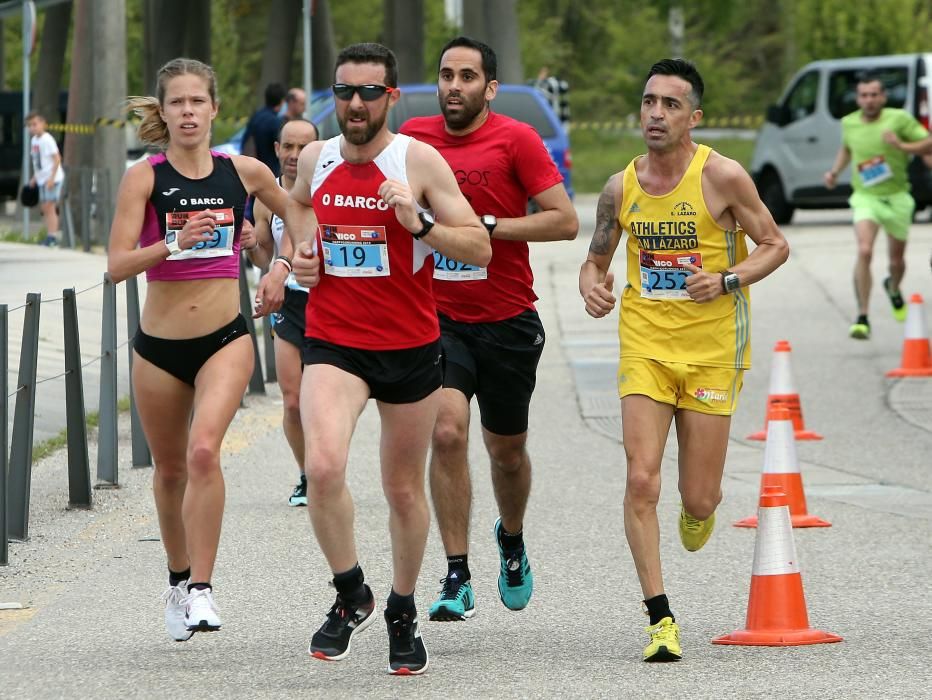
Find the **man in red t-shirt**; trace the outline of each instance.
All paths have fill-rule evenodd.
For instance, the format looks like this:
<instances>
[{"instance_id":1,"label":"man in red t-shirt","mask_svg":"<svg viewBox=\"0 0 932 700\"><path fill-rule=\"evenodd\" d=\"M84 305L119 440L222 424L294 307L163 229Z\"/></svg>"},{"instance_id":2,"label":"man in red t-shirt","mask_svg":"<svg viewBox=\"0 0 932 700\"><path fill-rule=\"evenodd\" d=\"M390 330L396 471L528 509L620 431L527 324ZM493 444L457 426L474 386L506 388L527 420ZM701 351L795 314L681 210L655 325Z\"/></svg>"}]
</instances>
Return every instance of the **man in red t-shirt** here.
<instances>
[{"instance_id":1,"label":"man in red t-shirt","mask_svg":"<svg viewBox=\"0 0 932 700\"><path fill-rule=\"evenodd\" d=\"M467 450L471 398L476 395L500 514L493 528L501 560L498 588L503 604L514 611L526 607L533 591L533 579L523 540L523 521L530 490L531 464L526 448L529 405L546 334L534 306L535 299L527 241L572 240L578 232L578 220L559 173L539 135L530 126L489 110L497 90L495 53L484 43L460 36L443 47L439 64L438 94L442 115L410 119L399 131L434 146L449 163L466 198L489 232L494 256L486 268L468 265L435 252L433 289L439 316L445 364L441 404L433 435L430 474L431 493L449 566L440 597L430 609L429 619L441 621L465 620L476 612L467 559L471 489ZM527 215L528 198L533 198L541 211Z\"/></svg>"}]
</instances>

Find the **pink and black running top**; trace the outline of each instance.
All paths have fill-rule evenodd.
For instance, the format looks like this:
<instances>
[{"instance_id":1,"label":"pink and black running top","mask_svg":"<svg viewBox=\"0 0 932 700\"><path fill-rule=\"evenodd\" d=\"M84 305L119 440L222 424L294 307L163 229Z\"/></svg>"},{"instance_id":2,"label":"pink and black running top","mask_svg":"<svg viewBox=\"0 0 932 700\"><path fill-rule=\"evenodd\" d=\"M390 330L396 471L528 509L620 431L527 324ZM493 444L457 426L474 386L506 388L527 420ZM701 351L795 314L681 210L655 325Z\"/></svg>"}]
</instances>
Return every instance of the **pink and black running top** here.
<instances>
[{"instance_id":1,"label":"pink and black running top","mask_svg":"<svg viewBox=\"0 0 932 700\"><path fill-rule=\"evenodd\" d=\"M147 158L154 171L154 181L152 193L146 207L144 222L140 238L140 247L146 247L162 242L169 231L180 232L188 218L206 209L214 213L216 224L212 239L199 244L194 248L173 255L149 269L146 274L147 281L172 281L215 278L239 278L240 231L242 227L244 207L248 195L230 156L211 151L214 170L202 179L190 179L177 172L163 153Z\"/></svg>"}]
</instances>

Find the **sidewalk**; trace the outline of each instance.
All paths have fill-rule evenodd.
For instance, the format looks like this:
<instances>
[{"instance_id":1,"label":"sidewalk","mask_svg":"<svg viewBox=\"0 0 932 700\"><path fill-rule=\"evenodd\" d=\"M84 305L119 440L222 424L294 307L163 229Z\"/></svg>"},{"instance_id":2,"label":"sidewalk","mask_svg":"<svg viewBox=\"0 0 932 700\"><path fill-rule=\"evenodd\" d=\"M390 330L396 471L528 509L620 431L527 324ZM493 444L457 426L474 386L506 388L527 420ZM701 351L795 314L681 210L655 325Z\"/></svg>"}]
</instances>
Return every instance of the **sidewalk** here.
<instances>
[{"instance_id":1,"label":"sidewalk","mask_svg":"<svg viewBox=\"0 0 932 700\"><path fill-rule=\"evenodd\" d=\"M716 534L700 554L685 553L677 540L676 440L668 445L660 510L666 587L683 633L684 661L654 666L639 661L646 638L638 586L623 532L624 457L613 389L617 317L596 321L584 315L575 276L588 248L594 202L580 198L581 234L577 241L532 247L540 312L548 334L531 416L530 449L536 475L525 529L536 588L530 608L517 613L505 610L496 595L497 556L490 530L496 514L477 420L473 420L471 450L475 495L470 557L479 614L467 623L423 623L432 666L423 678L387 677L387 638L380 620L359 638L346 661L326 664L307 658L306 645L332 602L329 575L303 510L285 506L296 470L282 435L280 396L271 384L268 397L248 396L223 445L228 502L214 583L225 626L221 632L174 644L164 632L160 596L165 584L164 562L150 491L151 470L129 468L128 417L121 414L120 490L96 490L94 511L68 511L64 452L52 456L33 468L32 540L10 546L10 566L0 569L0 603L15 602L26 608L0 612L0 654L4 697L156 698L193 694L207 698L413 697L540 698L574 697L847 698L918 697L927 693L927 664L915 647L932 633L932 605L921 592L932 561L928 538L932 499L928 477L932 427L923 417L932 405L931 381L891 381L882 376L899 361L903 327L887 316L879 291L874 296L875 338L867 344L848 340L852 235L843 214L803 217L811 223L785 229L794 251L786 267L753 290L754 369L748 373L733 431ZM844 643L782 649L715 647L708 640L744 626L755 533L729 526L755 510L764 445L743 439L763 426L771 348L783 337L793 344L793 367L808 425L825 436L824 441L797 445L811 511L834 524L826 530L794 532L812 626L843 635ZM355 501L359 557L381 605L390 580L386 511L378 474L378 414L371 405L360 418L347 472ZM932 279L927 268L932 226L918 225L912 234L907 288L925 295L927 320L932 312ZM446 567L434 522L416 597L422 614L434 599Z\"/></svg>"}]
</instances>

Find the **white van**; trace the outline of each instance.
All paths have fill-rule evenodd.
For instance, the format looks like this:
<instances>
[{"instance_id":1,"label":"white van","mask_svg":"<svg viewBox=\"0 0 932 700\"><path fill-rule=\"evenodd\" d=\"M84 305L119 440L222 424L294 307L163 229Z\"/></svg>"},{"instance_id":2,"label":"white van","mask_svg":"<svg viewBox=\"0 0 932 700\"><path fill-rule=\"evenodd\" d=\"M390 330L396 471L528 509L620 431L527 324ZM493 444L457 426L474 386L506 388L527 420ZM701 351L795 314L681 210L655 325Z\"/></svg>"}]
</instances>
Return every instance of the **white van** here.
<instances>
[{"instance_id":1,"label":"white van","mask_svg":"<svg viewBox=\"0 0 932 700\"><path fill-rule=\"evenodd\" d=\"M767 109L766 121L759 133L751 165L751 172L761 197L779 224L789 223L796 208L844 208L850 193L850 167L842 173L835 188L829 191L824 185L823 174L830 169L841 142L840 118L856 110L856 86L860 73L873 71L884 83L888 97L887 106L901 108L911 112L928 130L930 113L929 90L932 77L932 53L825 60L810 63L794 76L778 102ZM932 173L919 158L913 158L908 169L917 211L932 204Z\"/></svg>"}]
</instances>

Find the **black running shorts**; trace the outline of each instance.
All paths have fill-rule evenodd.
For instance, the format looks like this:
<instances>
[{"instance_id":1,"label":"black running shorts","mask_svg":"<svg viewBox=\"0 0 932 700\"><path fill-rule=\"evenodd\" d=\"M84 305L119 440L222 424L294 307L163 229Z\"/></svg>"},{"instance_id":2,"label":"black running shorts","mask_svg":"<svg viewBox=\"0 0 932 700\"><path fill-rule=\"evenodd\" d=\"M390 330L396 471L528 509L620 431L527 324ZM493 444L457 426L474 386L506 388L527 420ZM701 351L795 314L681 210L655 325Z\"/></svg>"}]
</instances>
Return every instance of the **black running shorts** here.
<instances>
[{"instance_id":1,"label":"black running shorts","mask_svg":"<svg viewBox=\"0 0 932 700\"><path fill-rule=\"evenodd\" d=\"M461 323L439 314L444 360L444 388L458 389L469 399L476 395L483 427L490 432L500 435L518 435L527 431L530 400L536 384L536 372L545 342L545 333L538 314L532 309L512 318L490 323Z\"/></svg>"}]
</instances>

